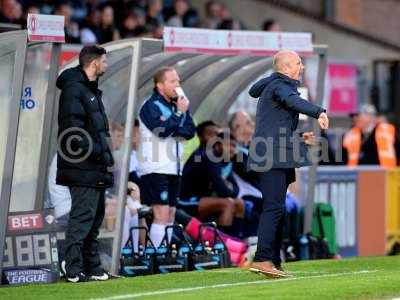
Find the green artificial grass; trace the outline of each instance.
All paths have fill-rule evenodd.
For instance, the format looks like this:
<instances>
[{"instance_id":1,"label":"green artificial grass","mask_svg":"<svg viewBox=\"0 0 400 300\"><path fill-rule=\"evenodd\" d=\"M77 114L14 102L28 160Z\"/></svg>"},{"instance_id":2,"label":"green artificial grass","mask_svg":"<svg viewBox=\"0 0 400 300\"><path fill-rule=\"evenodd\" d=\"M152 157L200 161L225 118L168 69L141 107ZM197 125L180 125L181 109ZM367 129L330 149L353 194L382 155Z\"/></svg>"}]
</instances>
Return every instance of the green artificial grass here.
<instances>
[{"instance_id":1,"label":"green artificial grass","mask_svg":"<svg viewBox=\"0 0 400 300\"><path fill-rule=\"evenodd\" d=\"M178 273L111 280L106 282L91 282L74 284L62 282L55 284L12 286L0 288L0 299L8 299L12 300L23 299L96 299L105 298L109 300L126 299L161 299L165 300L172 299L176 300L219 299L250 299L254 300L263 299L391 299L400 296L400 257L382 257L360 258L338 260L306 261L286 264L285 269L294 276L287 279L268 279L262 275L254 274L238 268L224 269L209 271Z\"/></svg>"}]
</instances>

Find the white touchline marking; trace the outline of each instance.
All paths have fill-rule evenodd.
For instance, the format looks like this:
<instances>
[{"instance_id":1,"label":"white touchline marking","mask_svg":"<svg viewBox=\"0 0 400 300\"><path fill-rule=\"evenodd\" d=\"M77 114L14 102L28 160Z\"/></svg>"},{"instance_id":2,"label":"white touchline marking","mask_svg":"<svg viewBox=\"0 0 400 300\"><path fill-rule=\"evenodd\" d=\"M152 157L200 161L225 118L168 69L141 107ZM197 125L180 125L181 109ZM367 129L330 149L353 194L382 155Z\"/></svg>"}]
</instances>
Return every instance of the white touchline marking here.
<instances>
[{"instance_id":1,"label":"white touchline marking","mask_svg":"<svg viewBox=\"0 0 400 300\"><path fill-rule=\"evenodd\" d=\"M332 273L317 271L287 271L288 274L295 274L314 275L319 275L328 274L332 274ZM239 273L243 272L243 269L233 268L226 268L228 269L212 270L213 273Z\"/></svg>"},{"instance_id":2,"label":"white touchline marking","mask_svg":"<svg viewBox=\"0 0 400 300\"><path fill-rule=\"evenodd\" d=\"M159 291L138 293L121 295L108 297L104 298L92 298L89 300L112 300L129 299L150 296L169 294L177 293L194 291L206 289L212 289L229 287L238 286L248 285L265 284L269 284L279 282L299 280L313 278L333 277L349 275L355 275L369 273L377 272L379 270L361 270L363 271L349 272L318 275L304 277L294 277L282 279L260 280L256 281L242 282L233 283L219 284L207 286L203 286L184 288L180 288L163 290Z\"/></svg>"}]
</instances>

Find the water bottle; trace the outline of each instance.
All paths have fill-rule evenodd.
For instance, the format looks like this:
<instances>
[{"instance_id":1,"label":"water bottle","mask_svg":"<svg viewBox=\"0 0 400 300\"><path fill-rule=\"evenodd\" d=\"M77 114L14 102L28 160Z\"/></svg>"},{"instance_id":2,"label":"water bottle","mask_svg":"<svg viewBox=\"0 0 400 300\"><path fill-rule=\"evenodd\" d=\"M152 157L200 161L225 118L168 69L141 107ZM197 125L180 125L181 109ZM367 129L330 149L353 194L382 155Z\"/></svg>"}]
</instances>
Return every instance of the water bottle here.
<instances>
[{"instance_id":1,"label":"water bottle","mask_svg":"<svg viewBox=\"0 0 400 300\"><path fill-rule=\"evenodd\" d=\"M205 241L205 248L204 248L206 253L209 254L213 254L212 247L211 249L209 241Z\"/></svg>"},{"instance_id":2,"label":"water bottle","mask_svg":"<svg viewBox=\"0 0 400 300\"><path fill-rule=\"evenodd\" d=\"M300 238L300 259L303 260L308 260L309 258L309 245L307 236L303 235Z\"/></svg>"},{"instance_id":3,"label":"water bottle","mask_svg":"<svg viewBox=\"0 0 400 300\"><path fill-rule=\"evenodd\" d=\"M215 242L214 249L215 253L220 254L218 253L222 253L225 249L225 247L223 243L219 242L217 242L216 244Z\"/></svg>"},{"instance_id":4,"label":"water bottle","mask_svg":"<svg viewBox=\"0 0 400 300\"><path fill-rule=\"evenodd\" d=\"M139 256L143 256L145 251L143 250L145 250L143 245L139 245L139 251L138 252Z\"/></svg>"},{"instance_id":5,"label":"water bottle","mask_svg":"<svg viewBox=\"0 0 400 300\"><path fill-rule=\"evenodd\" d=\"M186 245L184 245L180 247L178 252L179 256L183 257L187 257L188 256L190 252L190 248Z\"/></svg>"},{"instance_id":6,"label":"water bottle","mask_svg":"<svg viewBox=\"0 0 400 300\"><path fill-rule=\"evenodd\" d=\"M171 252L171 256L172 258L176 258L176 257L178 253L177 249L176 244L174 244L170 247L172 248Z\"/></svg>"}]
</instances>

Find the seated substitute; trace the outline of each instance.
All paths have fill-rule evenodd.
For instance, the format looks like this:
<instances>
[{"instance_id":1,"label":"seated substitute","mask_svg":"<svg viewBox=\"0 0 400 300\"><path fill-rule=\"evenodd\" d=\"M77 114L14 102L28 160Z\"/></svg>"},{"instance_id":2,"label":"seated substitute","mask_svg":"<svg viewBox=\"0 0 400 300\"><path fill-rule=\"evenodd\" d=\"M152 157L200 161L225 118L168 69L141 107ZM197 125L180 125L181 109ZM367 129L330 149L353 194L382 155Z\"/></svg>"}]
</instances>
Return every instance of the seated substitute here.
<instances>
[{"instance_id":1,"label":"seated substitute","mask_svg":"<svg viewBox=\"0 0 400 300\"><path fill-rule=\"evenodd\" d=\"M245 211L243 200L236 197L239 191L233 177L231 158L235 155L236 143L232 136L224 132L219 132L214 142L209 142L206 147L201 144L199 148L192 154L186 163L183 171L181 195L179 205L187 211L203 220L212 217L217 216L217 223L223 232L237 236L243 221ZM205 137L201 135L208 131L203 129L198 138L203 141Z\"/></svg>"}]
</instances>

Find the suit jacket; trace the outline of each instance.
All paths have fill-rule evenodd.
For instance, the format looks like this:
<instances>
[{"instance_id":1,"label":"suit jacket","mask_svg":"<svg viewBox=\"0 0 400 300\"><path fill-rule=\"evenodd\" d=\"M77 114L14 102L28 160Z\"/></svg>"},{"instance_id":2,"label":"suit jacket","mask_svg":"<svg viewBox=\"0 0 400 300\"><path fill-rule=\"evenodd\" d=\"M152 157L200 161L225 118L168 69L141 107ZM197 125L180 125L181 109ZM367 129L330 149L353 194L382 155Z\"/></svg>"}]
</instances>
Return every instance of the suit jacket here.
<instances>
[{"instance_id":1,"label":"suit jacket","mask_svg":"<svg viewBox=\"0 0 400 300\"><path fill-rule=\"evenodd\" d=\"M255 133L250 146L250 154L248 162L248 168L258 172L262 172L272 168L294 168L304 166L311 165L307 147L303 141L301 135L296 131L299 120L299 112L317 119L325 110L301 98L297 89L300 82L290 78L280 73L276 72L270 76L262 79L255 83L249 91L250 97L259 98L257 107L256 118L256 126Z\"/></svg>"}]
</instances>

